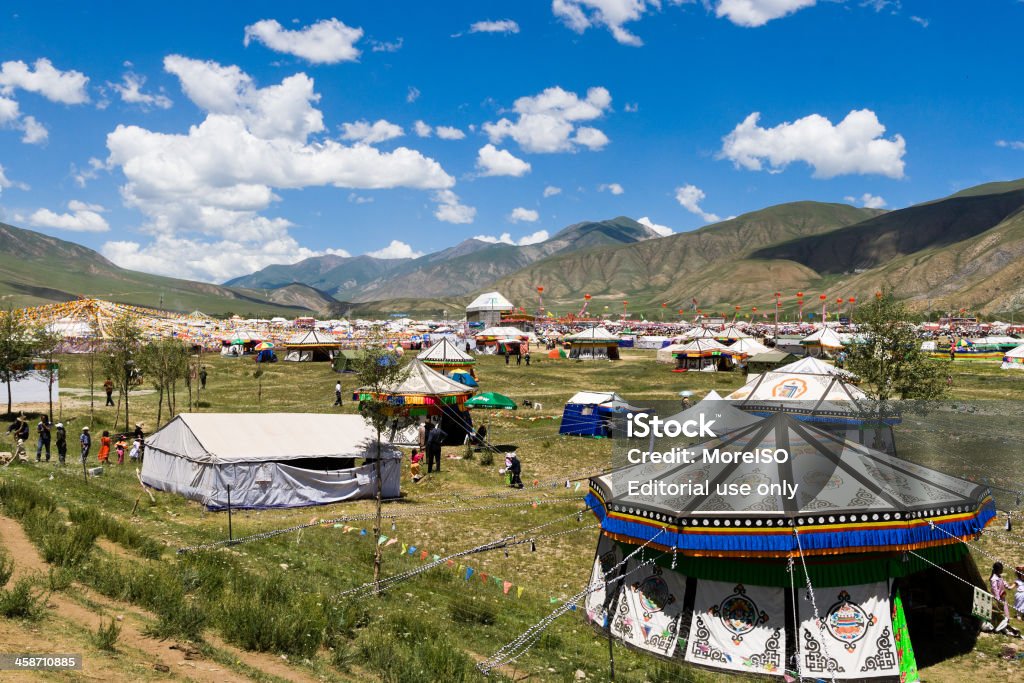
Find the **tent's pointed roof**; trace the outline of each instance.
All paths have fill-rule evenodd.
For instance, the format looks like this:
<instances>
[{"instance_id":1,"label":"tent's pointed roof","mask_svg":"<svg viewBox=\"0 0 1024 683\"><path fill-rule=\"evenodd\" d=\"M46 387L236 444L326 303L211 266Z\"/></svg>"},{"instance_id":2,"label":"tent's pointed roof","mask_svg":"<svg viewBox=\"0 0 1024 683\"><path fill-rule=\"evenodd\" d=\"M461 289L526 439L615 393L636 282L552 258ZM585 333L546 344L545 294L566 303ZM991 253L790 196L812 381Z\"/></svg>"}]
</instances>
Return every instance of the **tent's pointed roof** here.
<instances>
[{"instance_id":1,"label":"tent's pointed roof","mask_svg":"<svg viewBox=\"0 0 1024 683\"><path fill-rule=\"evenodd\" d=\"M1024 343L1006 352L1005 355L1006 357L1015 358L1024 358Z\"/></svg>"},{"instance_id":2,"label":"tent's pointed roof","mask_svg":"<svg viewBox=\"0 0 1024 683\"><path fill-rule=\"evenodd\" d=\"M474 358L460 349L451 341L447 337L443 337L440 342L433 345L426 349L417 356L418 359L429 364L433 363L444 364L468 364L476 362Z\"/></svg>"},{"instance_id":3,"label":"tent's pointed roof","mask_svg":"<svg viewBox=\"0 0 1024 683\"><path fill-rule=\"evenodd\" d=\"M728 347L732 351L750 356L769 351L769 348L765 346L752 337L746 337L738 340Z\"/></svg>"},{"instance_id":4,"label":"tent's pointed roof","mask_svg":"<svg viewBox=\"0 0 1024 683\"><path fill-rule=\"evenodd\" d=\"M619 337L613 334L606 328L602 326L595 326L574 334L564 337L564 341L575 342L619 342Z\"/></svg>"},{"instance_id":5,"label":"tent's pointed roof","mask_svg":"<svg viewBox=\"0 0 1024 683\"><path fill-rule=\"evenodd\" d=\"M819 345L828 348L843 348L843 341L835 331L828 327L823 326L802 339L800 343L806 345Z\"/></svg>"},{"instance_id":6,"label":"tent's pointed roof","mask_svg":"<svg viewBox=\"0 0 1024 683\"><path fill-rule=\"evenodd\" d=\"M703 353L713 351L727 351L731 349L712 338L699 338L678 346L680 347L674 350L674 353L699 352Z\"/></svg>"},{"instance_id":7,"label":"tent's pointed roof","mask_svg":"<svg viewBox=\"0 0 1024 683\"><path fill-rule=\"evenodd\" d=\"M466 312L487 311L504 311L513 310L514 307L512 303L500 293L495 291L482 294L472 301L466 308Z\"/></svg>"},{"instance_id":8,"label":"tent's pointed roof","mask_svg":"<svg viewBox=\"0 0 1024 683\"><path fill-rule=\"evenodd\" d=\"M665 419L667 421L677 422L681 424L689 420L696 420L703 414L705 419L714 420L714 427L715 433L721 435L750 425L765 419L743 411L723 400L721 396L712 390L703 400Z\"/></svg>"},{"instance_id":9,"label":"tent's pointed roof","mask_svg":"<svg viewBox=\"0 0 1024 683\"><path fill-rule=\"evenodd\" d=\"M408 370L405 379L395 386L389 389L388 393L394 395L451 395L472 393L472 389L434 370L418 359L414 359L407 365Z\"/></svg>"},{"instance_id":10,"label":"tent's pointed roof","mask_svg":"<svg viewBox=\"0 0 1024 683\"><path fill-rule=\"evenodd\" d=\"M312 346L337 345L338 341L331 335L315 330L309 330L297 334L288 339L285 346Z\"/></svg>"},{"instance_id":11,"label":"tent's pointed roof","mask_svg":"<svg viewBox=\"0 0 1024 683\"><path fill-rule=\"evenodd\" d=\"M719 332L714 335L716 339L731 339L738 340L751 338L751 335L741 329L737 325L733 324L727 326Z\"/></svg>"}]
</instances>

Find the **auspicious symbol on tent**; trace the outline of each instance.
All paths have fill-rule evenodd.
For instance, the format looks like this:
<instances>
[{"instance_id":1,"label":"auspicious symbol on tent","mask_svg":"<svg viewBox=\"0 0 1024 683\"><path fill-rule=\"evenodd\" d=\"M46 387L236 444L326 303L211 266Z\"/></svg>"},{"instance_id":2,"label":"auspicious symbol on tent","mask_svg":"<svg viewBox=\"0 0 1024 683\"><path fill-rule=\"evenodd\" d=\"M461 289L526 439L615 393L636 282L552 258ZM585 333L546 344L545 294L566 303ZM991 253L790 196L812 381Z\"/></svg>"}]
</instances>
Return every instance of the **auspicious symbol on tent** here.
<instances>
[{"instance_id":1,"label":"auspicious symbol on tent","mask_svg":"<svg viewBox=\"0 0 1024 683\"><path fill-rule=\"evenodd\" d=\"M736 477L730 483L741 485L745 484L750 486L751 490L756 490L757 486L762 484L769 485L773 480L767 475L756 469L755 470Z\"/></svg>"},{"instance_id":2,"label":"auspicious symbol on tent","mask_svg":"<svg viewBox=\"0 0 1024 683\"><path fill-rule=\"evenodd\" d=\"M743 636L751 631L756 627L767 622L770 616L764 611L759 609L756 603L746 595L746 588L741 584L737 584L734 589L734 593L728 596L717 606L712 607L710 611L714 616L718 617L723 625L732 635L732 640L735 645L739 645L743 640Z\"/></svg>"},{"instance_id":3,"label":"auspicious symbol on tent","mask_svg":"<svg viewBox=\"0 0 1024 683\"><path fill-rule=\"evenodd\" d=\"M869 628L877 623L877 618L873 615L869 615L856 603L851 602L849 593L844 590L838 594L838 602L834 603L826 613L825 626L831 636L843 644L847 651L852 652L856 649L857 642L864 638Z\"/></svg>"},{"instance_id":4,"label":"auspicious symbol on tent","mask_svg":"<svg viewBox=\"0 0 1024 683\"><path fill-rule=\"evenodd\" d=\"M772 396L775 398L797 398L807 392L807 385L805 381L797 378L790 378L782 383L772 388Z\"/></svg>"},{"instance_id":5,"label":"auspicious symbol on tent","mask_svg":"<svg viewBox=\"0 0 1024 683\"><path fill-rule=\"evenodd\" d=\"M895 667L897 663L896 656L893 651L893 645L889 628L890 627L886 626L876 642L876 654L865 658L863 665L861 667L861 672L874 671L884 671L889 670Z\"/></svg>"},{"instance_id":6,"label":"auspicious symbol on tent","mask_svg":"<svg viewBox=\"0 0 1024 683\"><path fill-rule=\"evenodd\" d=\"M809 630L805 628L803 634L803 641L805 646L804 665L805 671L810 672L845 673L845 668L840 665L837 660L823 653L821 645L813 636Z\"/></svg>"},{"instance_id":7,"label":"auspicious symbol on tent","mask_svg":"<svg viewBox=\"0 0 1024 683\"><path fill-rule=\"evenodd\" d=\"M675 598L662 576L662 571L659 567L648 577L642 581L634 584L633 588L638 592L640 603L643 608L643 616L645 620L649 620L657 613L662 611L667 606L675 602Z\"/></svg>"},{"instance_id":8,"label":"auspicious symbol on tent","mask_svg":"<svg viewBox=\"0 0 1024 683\"><path fill-rule=\"evenodd\" d=\"M834 473L830 475L822 471L810 471L803 478L803 482L810 488L820 490L828 489L833 490L840 488L845 481L839 475Z\"/></svg>"}]
</instances>

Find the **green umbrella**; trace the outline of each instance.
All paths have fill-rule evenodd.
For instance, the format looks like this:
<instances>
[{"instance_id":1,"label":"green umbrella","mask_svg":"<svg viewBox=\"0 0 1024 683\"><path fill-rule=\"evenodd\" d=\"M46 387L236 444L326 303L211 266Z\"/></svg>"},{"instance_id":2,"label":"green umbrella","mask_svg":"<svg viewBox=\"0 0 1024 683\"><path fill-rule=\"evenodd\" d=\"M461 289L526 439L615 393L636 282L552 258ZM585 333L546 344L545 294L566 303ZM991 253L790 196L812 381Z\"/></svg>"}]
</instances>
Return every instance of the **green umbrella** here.
<instances>
[{"instance_id":1,"label":"green umbrella","mask_svg":"<svg viewBox=\"0 0 1024 683\"><path fill-rule=\"evenodd\" d=\"M478 395L466 401L464 405L470 408L495 409L516 410L517 406L515 402L507 396L494 392L487 392Z\"/></svg>"}]
</instances>

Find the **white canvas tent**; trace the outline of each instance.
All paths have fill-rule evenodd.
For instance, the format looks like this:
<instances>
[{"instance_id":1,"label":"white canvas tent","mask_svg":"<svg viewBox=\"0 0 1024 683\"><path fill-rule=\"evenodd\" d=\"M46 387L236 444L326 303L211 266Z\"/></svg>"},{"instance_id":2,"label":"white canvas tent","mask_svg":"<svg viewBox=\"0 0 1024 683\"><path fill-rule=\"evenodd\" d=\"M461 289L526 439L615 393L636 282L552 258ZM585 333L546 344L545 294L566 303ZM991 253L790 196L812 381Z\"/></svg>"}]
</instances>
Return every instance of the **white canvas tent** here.
<instances>
[{"instance_id":1,"label":"white canvas tent","mask_svg":"<svg viewBox=\"0 0 1024 683\"><path fill-rule=\"evenodd\" d=\"M316 505L373 497L376 492L375 465L371 462L355 467L355 459L376 458L375 431L358 415L265 413L258 414L182 413L146 439L146 453L142 470L142 482L156 489L176 493L202 503L209 509L222 509L228 506L229 486L231 507L254 509ZM394 498L400 495L401 453L391 446L382 444L383 498Z\"/></svg>"},{"instance_id":2,"label":"white canvas tent","mask_svg":"<svg viewBox=\"0 0 1024 683\"><path fill-rule=\"evenodd\" d=\"M836 332L828 327L822 327L801 340L800 343L805 349L809 356L830 356L836 354L842 350L844 345L842 340Z\"/></svg>"},{"instance_id":3,"label":"white canvas tent","mask_svg":"<svg viewBox=\"0 0 1024 683\"><path fill-rule=\"evenodd\" d=\"M502 313L514 310L513 304L506 298L498 292L489 292L480 295L469 304L466 309L467 322L480 322L487 326L492 326L500 323Z\"/></svg>"},{"instance_id":4,"label":"white canvas tent","mask_svg":"<svg viewBox=\"0 0 1024 683\"><path fill-rule=\"evenodd\" d=\"M331 361L340 352L340 342L328 333L311 330L292 336L284 345L286 352L284 360L300 362L317 361Z\"/></svg>"},{"instance_id":5,"label":"white canvas tent","mask_svg":"<svg viewBox=\"0 0 1024 683\"><path fill-rule=\"evenodd\" d=\"M1021 345L1006 352L1002 360L1001 369L1009 369L1024 370L1024 345Z\"/></svg>"}]
</instances>

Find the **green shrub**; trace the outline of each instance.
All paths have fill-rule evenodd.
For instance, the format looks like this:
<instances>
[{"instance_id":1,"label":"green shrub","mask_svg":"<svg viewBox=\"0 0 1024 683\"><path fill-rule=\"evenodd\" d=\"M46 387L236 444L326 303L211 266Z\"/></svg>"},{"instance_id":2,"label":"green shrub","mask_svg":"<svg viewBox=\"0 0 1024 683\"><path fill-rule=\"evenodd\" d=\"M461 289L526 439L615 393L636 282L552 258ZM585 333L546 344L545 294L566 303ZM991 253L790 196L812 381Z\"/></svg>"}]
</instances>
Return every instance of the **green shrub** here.
<instances>
[{"instance_id":1,"label":"green shrub","mask_svg":"<svg viewBox=\"0 0 1024 683\"><path fill-rule=\"evenodd\" d=\"M449 604L449 613L453 621L475 625L491 625L495 623L497 618L497 612L494 606L485 602L474 599L465 599L457 594Z\"/></svg>"},{"instance_id":2,"label":"green shrub","mask_svg":"<svg viewBox=\"0 0 1024 683\"><path fill-rule=\"evenodd\" d=\"M494 457L493 452L489 449L485 449L481 454L479 460L479 464L482 466L489 466L493 465L494 461Z\"/></svg>"},{"instance_id":3,"label":"green shrub","mask_svg":"<svg viewBox=\"0 0 1024 683\"><path fill-rule=\"evenodd\" d=\"M11 588L0 591L0 616L7 618L19 618L36 620L42 617L44 611L47 592L39 586L38 580L30 577L22 577L16 581Z\"/></svg>"},{"instance_id":4,"label":"green shrub","mask_svg":"<svg viewBox=\"0 0 1024 683\"><path fill-rule=\"evenodd\" d=\"M141 533L113 517L103 514L95 508L71 508L69 512L69 518L79 526L85 529L95 537L102 536L126 548L133 549L141 556L147 559L159 559L163 552L163 546L157 541Z\"/></svg>"},{"instance_id":5,"label":"green shrub","mask_svg":"<svg viewBox=\"0 0 1024 683\"><path fill-rule=\"evenodd\" d=\"M452 642L448 635L433 622L424 619L420 620L398 612L364 630L360 635L358 647L362 665L374 671L387 683L424 683L438 681L449 683L462 683L479 679L479 674L468 656Z\"/></svg>"},{"instance_id":6,"label":"green shrub","mask_svg":"<svg viewBox=\"0 0 1024 683\"><path fill-rule=\"evenodd\" d=\"M66 527L62 524L52 524L40 523L33 538L38 544L46 562L61 567L73 567L78 565L88 558L94 546L95 537L89 529L77 527ZM27 523L26 528L27 533L32 525Z\"/></svg>"},{"instance_id":7,"label":"green shrub","mask_svg":"<svg viewBox=\"0 0 1024 683\"><path fill-rule=\"evenodd\" d=\"M158 621L146 628L145 635L163 640L178 637L200 642L207 619L205 612L195 604L184 600L178 603L167 605L158 615Z\"/></svg>"},{"instance_id":8,"label":"green shrub","mask_svg":"<svg viewBox=\"0 0 1024 683\"><path fill-rule=\"evenodd\" d=\"M48 584L50 592L56 592L63 591L70 587L74 579L74 575L71 569L64 567L50 567L48 573Z\"/></svg>"},{"instance_id":9,"label":"green shrub","mask_svg":"<svg viewBox=\"0 0 1024 683\"><path fill-rule=\"evenodd\" d=\"M115 646L121 632L121 628L113 618L105 626L102 619L101 619L96 632L91 635L90 639L93 645L102 651L111 652L115 651Z\"/></svg>"},{"instance_id":10,"label":"green shrub","mask_svg":"<svg viewBox=\"0 0 1024 683\"><path fill-rule=\"evenodd\" d=\"M0 558L0 589L7 585L13 573L14 567L14 561L5 555Z\"/></svg>"}]
</instances>

